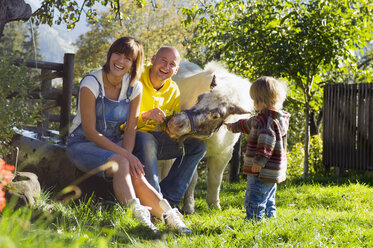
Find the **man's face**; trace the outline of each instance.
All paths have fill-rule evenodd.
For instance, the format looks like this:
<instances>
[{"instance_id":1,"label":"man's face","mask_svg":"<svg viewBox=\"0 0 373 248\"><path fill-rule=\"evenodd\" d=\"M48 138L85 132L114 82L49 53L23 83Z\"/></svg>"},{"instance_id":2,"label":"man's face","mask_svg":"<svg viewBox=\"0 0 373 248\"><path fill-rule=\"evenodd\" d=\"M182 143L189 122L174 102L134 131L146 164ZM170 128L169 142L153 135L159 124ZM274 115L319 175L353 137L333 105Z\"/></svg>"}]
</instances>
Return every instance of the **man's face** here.
<instances>
[{"instance_id":1,"label":"man's face","mask_svg":"<svg viewBox=\"0 0 373 248\"><path fill-rule=\"evenodd\" d=\"M152 66L151 70L152 78L156 79L157 80L163 81L171 77L176 74L179 67L180 58L175 50L171 48L165 48L167 49L163 49L156 54L158 55L153 56L152 61Z\"/></svg>"}]
</instances>

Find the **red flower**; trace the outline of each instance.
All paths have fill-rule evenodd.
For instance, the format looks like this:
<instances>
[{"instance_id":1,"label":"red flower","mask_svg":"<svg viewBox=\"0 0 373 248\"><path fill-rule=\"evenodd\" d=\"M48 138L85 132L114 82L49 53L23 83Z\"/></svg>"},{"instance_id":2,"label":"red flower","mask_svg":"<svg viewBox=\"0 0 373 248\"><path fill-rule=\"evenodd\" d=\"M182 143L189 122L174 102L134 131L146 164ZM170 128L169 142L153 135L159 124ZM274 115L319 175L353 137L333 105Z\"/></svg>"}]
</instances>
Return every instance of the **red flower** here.
<instances>
[{"instance_id":1,"label":"red flower","mask_svg":"<svg viewBox=\"0 0 373 248\"><path fill-rule=\"evenodd\" d=\"M12 170L13 171L15 167L12 165L6 164L6 162L2 159L0 159L0 213L4 207L6 203L5 194L3 190L4 186L12 180L13 176Z\"/></svg>"}]
</instances>

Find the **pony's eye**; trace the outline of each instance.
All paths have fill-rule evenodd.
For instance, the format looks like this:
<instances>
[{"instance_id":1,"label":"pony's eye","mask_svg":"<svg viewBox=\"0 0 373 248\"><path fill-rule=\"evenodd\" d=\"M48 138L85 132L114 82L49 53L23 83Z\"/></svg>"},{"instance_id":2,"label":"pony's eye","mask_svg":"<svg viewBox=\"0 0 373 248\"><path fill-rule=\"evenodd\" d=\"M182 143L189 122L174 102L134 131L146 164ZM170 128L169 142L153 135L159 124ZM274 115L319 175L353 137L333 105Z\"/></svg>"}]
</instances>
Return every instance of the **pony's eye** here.
<instances>
[{"instance_id":1,"label":"pony's eye","mask_svg":"<svg viewBox=\"0 0 373 248\"><path fill-rule=\"evenodd\" d=\"M210 118L213 119L218 119L220 117L219 113L210 113Z\"/></svg>"}]
</instances>

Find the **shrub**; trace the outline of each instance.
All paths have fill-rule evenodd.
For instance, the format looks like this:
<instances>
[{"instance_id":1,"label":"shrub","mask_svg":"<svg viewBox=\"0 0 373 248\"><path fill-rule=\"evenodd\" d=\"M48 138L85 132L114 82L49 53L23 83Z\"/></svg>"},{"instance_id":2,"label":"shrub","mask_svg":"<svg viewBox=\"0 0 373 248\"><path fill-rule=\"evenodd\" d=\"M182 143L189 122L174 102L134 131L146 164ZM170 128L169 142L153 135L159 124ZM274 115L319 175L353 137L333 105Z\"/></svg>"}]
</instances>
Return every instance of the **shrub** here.
<instances>
[{"instance_id":1,"label":"shrub","mask_svg":"<svg viewBox=\"0 0 373 248\"><path fill-rule=\"evenodd\" d=\"M321 135L313 135L310 140L309 163L309 174L319 176L324 174L324 167L322 161L322 148L323 150ZM287 174L288 178L292 178L299 177L303 174L304 156L304 150L303 143L296 143L293 147L287 154L288 158L288 165Z\"/></svg>"},{"instance_id":2,"label":"shrub","mask_svg":"<svg viewBox=\"0 0 373 248\"><path fill-rule=\"evenodd\" d=\"M10 57L0 57L0 115L1 119L0 124L0 158L9 154L11 150L9 144L15 133L14 127L19 129L23 128L25 123L35 123L37 114L40 105L37 101L31 102L27 99L30 91L34 88L34 84L28 75L29 75L27 68L24 66L17 66L13 65L13 59Z\"/></svg>"},{"instance_id":3,"label":"shrub","mask_svg":"<svg viewBox=\"0 0 373 248\"><path fill-rule=\"evenodd\" d=\"M304 156L304 147L302 143L296 143L291 150L292 151L288 151L287 155L288 161L287 174L287 178L291 179L294 178L299 177L303 174Z\"/></svg>"}]
</instances>

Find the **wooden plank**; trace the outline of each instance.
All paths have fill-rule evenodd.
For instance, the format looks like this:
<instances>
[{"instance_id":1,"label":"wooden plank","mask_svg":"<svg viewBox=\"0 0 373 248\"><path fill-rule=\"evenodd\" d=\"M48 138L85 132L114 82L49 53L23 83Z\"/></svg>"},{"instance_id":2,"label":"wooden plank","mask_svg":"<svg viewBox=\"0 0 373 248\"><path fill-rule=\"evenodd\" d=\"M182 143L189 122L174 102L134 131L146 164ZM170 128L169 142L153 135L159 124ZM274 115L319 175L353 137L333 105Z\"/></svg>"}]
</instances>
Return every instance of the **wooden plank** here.
<instances>
[{"instance_id":1,"label":"wooden plank","mask_svg":"<svg viewBox=\"0 0 373 248\"><path fill-rule=\"evenodd\" d=\"M63 72L59 71L53 72L50 71L52 70L48 70L50 72L48 74L44 74L37 76L32 79L34 81L46 81L51 80L56 78L60 78L63 77ZM47 69L41 69L43 70L47 70Z\"/></svg>"},{"instance_id":2,"label":"wooden plank","mask_svg":"<svg viewBox=\"0 0 373 248\"><path fill-rule=\"evenodd\" d=\"M356 165L354 169L359 169L361 165L362 161L362 157L363 151L362 153L363 143L362 129L363 123L363 115L364 113L362 112L363 108L363 93L362 84L359 84L358 89L358 110L357 129L357 161Z\"/></svg>"},{"instance_id":3,"label":"wooden plank","mask_svg":"<svg viewBox=\"0 0 373 248\"><path fill-rule=\"evenodd\" d=\"M55 63L51 62L39 61L31 60L25 61L22 59L15 59L13 63L15 65L19 66L24 64L26 66L31 68L35 68L51 70L63 71L63 64L61 63Z\"/></svg>"},{"instance_id":4,"label":"wooden plank","mask_svg":"<svg viewBox=\"0 0 373 248\"><path fill-rule=\"evenodd\" d=\"M362 101L362 119L363 121L361 130L362 140L362 154L361 156L362 162L360 166L359 170L366 170L368 162L367 156L368 154L368 132L369 128L368 126L369 110L369 106L367 101L368 95L368 85L366 84L360 84L362 87L362 96L363 94Z\"/></svg>"},{"instance_id":5,"label":"wooden plank","mask_svg":"<svg viewBox=\"0 0 373 248\"><path fill-rule=\"evenodd\" d=\"M354 123L354 119L356 119L356 117L354 109L356 108L356 100L354 97L354 92L355 90L353 85L350 85L348 89L347 102L347 114L348 112L347 118L348 122L347 131L347 155L346 162L349 166L349 167L353 165L354 161L353 159L353 155L355 152L355 148Z\"/></svg>"},{"instance_id":6,"label":"wooden plank","mask_svg":"<svg viewBox=\"0 0 373 248\"><path fill-rule=\"evenodd\" d=\"M322 138L323 146L323 155L322 157L323 165L326 171L330 171L329 149L330 137L329 132L330 134L329 127L329 121L330 117L329 113L330 105L330 95L329 97L330 89L330 85L328 84L324 86L323 99L323 123L322 121L323 129L323 136L322 134L323 140Z\"/></svg>"},{"instance_id":7,"label":"wooden plank","mask_svg":"<svg viewBox=\"0 0 373 248\"><path fill-rule=\"evenodd\" d=\"M341 167L345 168L348 166L346 162L346 158L347 158L346 154L347 150L347 134L348 136L346 129L348 124L347 123L347 105L346 103L348 91L348 85L343 84L345 85L341 85L341 93L339 101L340 111L340 142L339 142L341 153L340 157L340 161Z\"/></svg>"},{"instance_id":8,"label":"wooden plank","mask_svg":"<svg viewBox=\"0 0 373 248\"><path fill-rule=\"evenodd\" d=\"M336 131L335 130L334 144L335 150L334 155L335 153L334 160L336 162L337 167L341 167L340 162L340 148L339 144L340 140L340 124L339 126L340 120L340 110L339 105L340 91L340 87L337 86L339 85L335 85L335 96L333 100L334 100L335 116L333 122L334 120L333 126Z\"/></svg>"},{"instance_id":9,"label":"wooden plank","mask_svg":"<svg viewBox=\"0 0 373 248\"><path fill-rule=\"evenodd\" d=\"M358 106L358 87L357 83L352 85L353 89L352 93L353 95L353 103L352 116L353 114L352 121L353 121L352 126L353 146L352 160L351 167L356 166L355 164L357 163L358 159L357 146L358 148L357 141L357 124L358 118L357 114Z\"/></svg>"},{"instance_id":10,"label":"wooden plank","mask_svg":"<svg viewBox=\"0 0 373 248\"><path fill-rule=\"evenodd\" d=\"M336 163L336 150L335 141L337 133L337 129L331 127L335 126L336 114L337 110L335 106L336 92L336 88L333 84L333 87L331 87L331 124L330 122L331 137L330 141L331 141L331 148L330 152L331 160L333 164L333 166L338 166Z\"/></svg>"}]
</instances>

